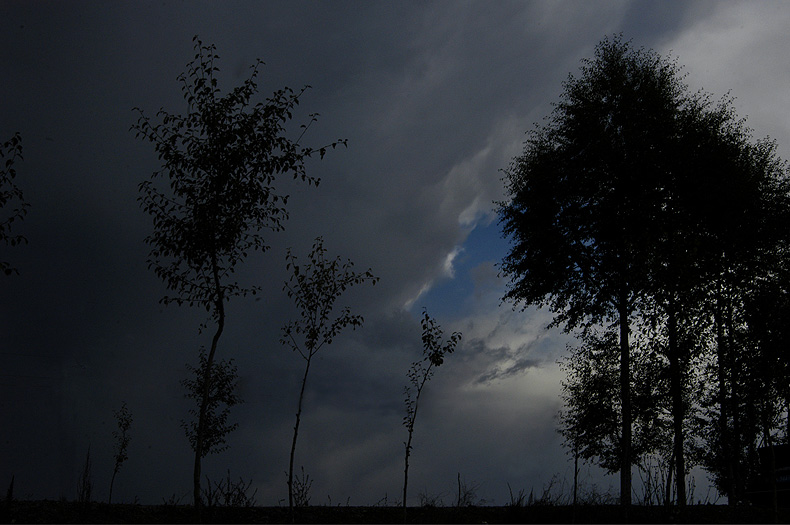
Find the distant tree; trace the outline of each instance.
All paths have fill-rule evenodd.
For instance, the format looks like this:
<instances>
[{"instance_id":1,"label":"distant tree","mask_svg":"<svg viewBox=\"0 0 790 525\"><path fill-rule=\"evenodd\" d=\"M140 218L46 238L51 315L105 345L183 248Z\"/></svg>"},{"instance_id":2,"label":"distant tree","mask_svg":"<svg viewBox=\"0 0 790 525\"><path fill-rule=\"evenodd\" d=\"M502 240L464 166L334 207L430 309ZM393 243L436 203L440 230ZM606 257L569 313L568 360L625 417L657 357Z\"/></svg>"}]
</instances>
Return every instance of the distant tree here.
<instances>
[{"instance_id":1,"label":"distant tree","mask_svg":"<svg viewBox=\"0 0 790 525\"><path fill-rule=\"evenodd\" d=\"M258 287L243 287L230 279L236 267L252 251L269 249L261 231L281 231L288 216L286 207L288 196L278 193L274 185L278 175L292 174L293 178L316 186L319 180L306 174L305 159L317 154L323 157L327 149L346 142L341 140L317 149L303 147L287 137L285 127L306 88L296 94L289 88L280 89L263 102L251 103L252 97L258 93L256 80L261 61L256 62L248 79L225 95L220 94L217 77L219 57L213 45L205 46L195 37L195 59L187 65L187 72L179 76L188 110L187 115L174 115L160 108L154 124L138 107L139 119L132 127L137 136L152 142L163 166L139 186L141 206L153 216L154 232L145 240L151 247L148 264L175 295L162 297L161 303L204 307L217 325L206 360L194 446L193 492L195 505L199 510L201 458L206 454L207 414L217 345L225 325L225 304L231 297L257 293Z\"/></svg>"},{"instance_id":2,"label":"distant tree","mask_svg":"<svg viewBox=\"0 0 790 525\"><path fill-rule=\"evenodd\" d=\"M630 323L649 286L648 264L656 244L656 222L662 202L657 189L673 151L677 111L686 98L676 65L649 51L634 48L619 36L604 39L596 48L594 60L585 60L580 77L570 76L548 123L532 131L521 154L504 173L509 200L499 205L500 222L512 245L500 268L510 279L505 299L523 305L549 306L555 315L552 325L564 325L567 331L613 321L619 325L619 386L622 446L620 452L621 505L631 504L632 418Z\"/></svg>"},{"instance_id":3,"label":"distant tree","mask_svg":"<svg viewBox=\"0 0 790 525\"><path fill-rule=\"evenodd\" d=\"M0 241L6 246L14 246L27 243L27 239L21 235L11 233L12 225L15 221L21 221L27 213L30 205L24 200L22 191L15 185L14 180L16 174L15 163L22 159L22 143L20 133L15 133L12 138L0 145L0 209L5 214L0 219ZM0 260L0 269L5 275L18 274L18 270L8 262ZM7 205L17 202L13 209L8 210Z\"/></svg>"},{"instance_id":4,"label":"distant tree","mask_svg":"<svg viewBox=\"0 0 790 525\"><path fill-rule=\"evenodd\" d=\"M404 442L405 450L403 500L404 520L406 511L409 459L412 448L412 440L420 397L427 382L433 375L434 369L442 364L446 355L453 353L462 336L460 332L454 332L447 341L443 341L443 331L436 321L424 309L421 323L422 327L423 358L412 363L407 375L411 385L404 388L406 415L403 419L403 423L408 432L408 440Z\"/></svg>"},{"instance_id":5,"label":"distant tree","mask_svg":"<svg viewBox=\"0 0 790 525\"><path fill-rule=\"evenodd\" d=\"M581 345L569 346L569 355L559 362L566 375L561 386L564 406L559 416L559 432L564 438L566 448L586 461L593 461L611 473L619 471L622 452L621 400L618 394L619 372L618 334L616 330L608 329L600 332L591 330L582 335ZM645 461L652 455L661 456L668 460L672 450L666 446L668 437L671 433L669 400L667 394L666 360L639 336L632 345L632 398L633 402L632 465L645 469Z\"/></svg>"},{"instance_id":6,"label":"distant tree","mask_svg":"<svg viewBox=\"0 0 790 525\"><path fill-rule=\"evenodd\" d=\"M114 412L115 417L118 429L111 433L115 439L114 452L114 457L115 463L113 473L111 478L109 491L108 504L111 504L114 480L122 465L128 459L127 450L130 440L129 431L133 418L125 402L124 402L119 410Z\"/></svg>"},{"instance_id":7,"label":"distant tree","mask_svg":"<svg viewBox=\"0 0 790 525\"><path fill-rule=\"evenodd\" d=\"M288 249L286 257L286 269L292 273L284 288L289 298L293 299L299 311L299 319L289 321L282 329L281 343L300 355L305 362L305 369L301 384L289 462L288 480L289 498L289 506L293 517L295 487L293 471L295 452L307 379L313 357L325 346L331 344L335 337L344 329L349 326L353 329L362 326L363 316L351 313L350 307L343 307L337 315L333 314L336 301L349 287L367 282L375 285L379 279L372 274L370 269L364 272L355 272L351 260L343 262L340 257L333 259L327 258L327 250L323 247L323 238L317 237L305 265L299 265L296 256Z\"/></svg>"}]
</instances>

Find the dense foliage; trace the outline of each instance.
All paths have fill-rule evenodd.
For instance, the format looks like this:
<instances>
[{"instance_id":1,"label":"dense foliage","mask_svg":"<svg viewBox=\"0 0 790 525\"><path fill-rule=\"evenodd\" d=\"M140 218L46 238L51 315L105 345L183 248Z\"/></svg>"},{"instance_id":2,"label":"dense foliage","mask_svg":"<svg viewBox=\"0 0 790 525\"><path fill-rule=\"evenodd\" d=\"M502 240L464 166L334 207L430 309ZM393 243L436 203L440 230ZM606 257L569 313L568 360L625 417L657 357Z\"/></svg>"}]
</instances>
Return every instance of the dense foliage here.
<instances>
[{"instance_id":1,"label":"dense foliage","mask_svg":"<svg viewBox=\"0 0 790 525\"><path fill-rule=\"evenodd\" d=\"M694 462L702 462L733 503L744 497L750 483L741 471L755 468L754 448L775 442L781 427L778 417L787 416L786 355L780 351L789 285L787 268L790 207L787 168L770 141L753 141L743 121L736 118L730 98L714 104L705 93L689 93L676 64L648 50L636 49L617 36L602 41L578 78L571 76L547 124L532 131L523 151L505 172L509 200L499 205L501 224L512 245L501 267L510 280L505 298L519 305L548 305L567 330L582 329L582 344L565 364L569 374L563 390L567 406L560 420L569 448L621 475L621 503L630 504L630 465L644 466L644 457L657 454L674 467L678 504L685 504L685 476ZM650 392L639 391L645 384L653 386Z\"/></svg>"}]
</instances>

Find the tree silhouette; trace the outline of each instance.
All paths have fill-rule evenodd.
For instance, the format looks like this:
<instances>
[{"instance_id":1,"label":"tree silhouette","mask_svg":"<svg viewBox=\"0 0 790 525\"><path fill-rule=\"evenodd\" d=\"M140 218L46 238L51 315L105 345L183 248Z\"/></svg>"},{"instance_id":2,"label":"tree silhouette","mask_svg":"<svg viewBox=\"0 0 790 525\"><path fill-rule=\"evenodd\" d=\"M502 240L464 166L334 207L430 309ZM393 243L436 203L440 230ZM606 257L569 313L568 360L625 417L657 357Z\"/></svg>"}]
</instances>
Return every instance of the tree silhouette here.
<instances>
[{"instance_id":1,"label":"tree silhouette","mask_svg":"<svg viewBox=\"0 0 790 525\"><path fill-rule=\"evenodd\" d=\"M229 409L242 401L236 393L236 387L238 379L237 367L230 361L220 360L214 362L210 378L204 418L203 441L202 453L204 458L207 454L223 452L227 447L226 442L226 436L237 428L237 424L228 424ZM182 384L187 392L186 396L196 402L199 410L202 405L204 393L204 378L208 364L205 349L201 347L199 355L199 364L196 368L188 365L189 377L183 380ZM198 437L199 412L191 408L189 412L195 419L181 422L193 450L195 450Z\"/></svg>"},{"instance_id":2,"label":"tree silhouette","mask_svg":"<svg viewBox=\"0 0 790 525\"><path fill-rule=\"evenodd\" d=\"M581 345L569 347L569 355L559 362L566 375L562 385L562 396L565 406L559 415L560 429L566 448L586 461L594 461L610 473L619 472L621 453L621 401L618 394L619 372L618 334L616 330L606 329L600 332L591 330L582 335ZM633 411L632 464L644 470L646 460L653 454L669 460L666 441L671 432L664 360L651 346L650 338L639 336L632 344L631 372L633 377L632 402Z\"/></svg>"},{"instance_id":3,"label":"tree silhouette","mask_svg":"<svg viewBox=\"0 0 790 525\"><path fill-rule=\"evenodd\" d=\"M12 234L12 224L23 219L27 212L30 205L24 199L22 191L15 185L14 180L16 173L15 165L17 161L22 160L22 143L20 133L15 133L10 139L0 145L0 208L4 213L9 212L7 216L0 218L0 242L6 246L14 246L27 243L27 239L22 235ZM18 274L18 270L8 262L0 260L0 269L5 275ZM13 209L7 211L7 205L16 203Z\"/></svg>"},{"instance_id":4,"label":"tree silhouette","mask_svg":"<svg viewBox=\"0 0 790 525\"><path fill-rule=\"evenodd\" d=\"M735 458L744 447L750 447L742 457L753 456L759 432L768 443L785 387L773 379L779 360L770 341L779 331L756 322L759 292L768 284L784 293L789 289L785 270L788 251L788 178L786 165L775 156L775 145L768 140L753 143L743 120L738 120L729 97L714 105L703 92L688 94L675 63L660 58L652 51L634 50L618 36L602 41L578 78L570 77L548 125L536 128L505 175L511 200L500 205L500 220L513 245L501 268L511 279L505 298L524 305L549 305L555 315L553 324L565 324L566 330L580 328L587 348L612 348L612 340L585 339L597 324L619 324L619 361L590 350L584 354L603 361L592 367L620 366L619 400L605 399L609 423L579 416L597 408L570 404L564 421L566 437L590 446L582 451L612 468L611 450L619 449L622 505L630 504L630 465L639 463L633 428L639 429L631 357L634 338L649 337L647 351L660 354L667 364L660 372L673 425L670 461L674 466L678 505L686 505L685 474L704 455L693 445L699 437L711 445L715 460L704 460L708 468L718 472L732 503L746 484L743 466L754 460ZM567 391L579 404L601 384L602 378L590 376L589 391ZM571 386L585 385L584 368L571 368ZM621 421L619 434L609 428L615 415ZM718 419L716 428L705 428L704 420ZM717 383L716 401L706 386ZM587 436L611 436L599 444ZM716 363L717 372L710 375L711 363Z\"/></svg>"},{"instance_id":5,"label":"tree silhouette","mask_svg":"<svg viewBox=\"0 0 790 525\"><path fill-rule=\"evenodd\" d=\"M732 505L743 500L758 474L756 467L757 443L772 443L771 434L780 428L779 414L786 412L788 395L786 383L787 359L782 357L786 332L787 298L790 294L790 283L787 264L790 242L787 226L790 212L787 164L776 157L775 144L768 140L752 142L749 130L738 120L726 137L727 141L707 149L712 162L719 162L717 195L721 206L709 206L708 221L699 225L708 240L702 258L705 270L701 285L703 310L714 345L715 365L707 374L708 382L716 387L707 390L706 413L698 430L705 445L700 454L704 467L712 474L718 488ZM722 159L728 159L727 166L722 166Z\"/></svg>"},{"instance_id":6,"label":"tree silhouette","mask_svg":"<svg viewBox=\"0 0 790 525\"><path fill-rule=\"evenodd\" d=\"M698 416L689 412L700 405L688 402L692 378L696 371L690 369L691 364L709 351L705 338L715 339L719 389L718 395L719 415L716 444L717 454L734 474L727 404L728 393L743 387L727 379L739 370L728 370L732 349L728 341L738 331L730 319L735 315L745 315L747 298L752 295L756 283L770 280L780 286L775 278L786 238L787 212L782 210L788 198L782 163L775 156L775 147L768 141L752 143L750 132L736 115L730 97L713 106L707 96L699 94L679 112L678 148L671 169L666 171L661 186L663 200L658 241L651 267L651 295L665 326L674 430L674 447L679 505L685 504L685 453L689 443L685 433L686 422ZM733 504L737 497L730 481L720 486ZM761 361L762 349L752 345L750 363ZM650 317L657 313L647 308L643 315ZM743 327L749 323L743 316ZM744 343L747 337L737 336Z\"/></svg>"},{"instance_id":7,"label":"tree silhouette","mask_svg":"<svg viewBox=\"0 0 790 525\"><path fill-rule=\"evenodd\" d=\"M503 273L510 278L505 299L525 307L532 304L550 307L555 314L553 325L564 324L567 332L580 327L585 329L605 321L616 321L619 327L621 431L622 443L620 463L621 505L631 505L632 424L629 333L631 319L648 286L647 262L651 260L656 217L662 203L656 189L667 159L672 153L672 140L677 109L682 103L684 90L674 63L661 59L653 51L636 50L617 36L605 39L596 47L594 60L585 60L580 77L570 77L547 125L532 130L522 155L516 158L505 173L506 187L510 200L500 204L499 213L504 234L510 238L512 246L502 264Z\"/></svg>"},{"instance_id":8,"label":"tree silhouette","mask_svg":"<svg viewBox=\"0 0 790 525\"><path fill-rule=\"evenodd\" d=\"M434 368L439 367L444 361L445 355L453 353L461 338L460 332L454 332L447 341L443 341L443 331L436 321L424 309L421 323L422 327L423 358L412 363L407 375L411 386L404 387L406 414L403 419L403 423L408 432L408 440L404 442L405 450L403 499L404 521L406 511L409 459L411 453L414 428L421 394L427 382L433 376Z\"/></svg>"},{"instance_id":9,"label":"tree silhouette","mask_svg":"<svg viewBox=\"0 0 790 525\"><path fill-rule=\"evenodd\" d=\"M115 444L113 452L115 463L113 472L110 483L108 501L111 505L113 488L115 478L124 462L128 459L127 451L130 440L129 431L133 418L125 402L124 402L119 410L114 412L118 430L111 433L115 439Z\"/></svg>"},{"instance_id":10,"label":"tree silhouette","mask_svg":"<svg viewBox=\"0 0 790 525\"><path fill-rule=\"evenodd\" d=\"M341 258L329 259L323 244L323 239L318 236L313 245L306 264L300 266L289 248L286 257L286 269L293 273L283 287L289 298L293 299L299 311L299 318L288 322L282 329L281 343L300 355L305 362L305 368L301 384L289 462L288 480L289 498L289 507L293 518L294 506L294 482L293 469L296 445L303 407L303 402L307 379L313 357L325 346L331 344L335 337L344 329L349 326L353 329L362 326L363 316L351 313L350 307L343 307L337 315L333 313L335 302L349 287L367 282L375 285L379 279L372 274L370 269L364 272L355 272L351 261L342 262Z\"/></svg>"},{"instance_id":11,"label":"tree silhouette","mask_svg":"<svg viewBox=\"0 0 790 525\"><path fill-rule=\"evenodd\" d=\"M153 216L154 232L145 239L151 247L148 264L173 293L160 299L163 304L173 303L204 307L217 326L206 358L194 445L195 454L193 488L195 506L199 509L201 459L206 453L207 412L216 349L225 325L225 304L231 297L257 293L258 287L243 287L230 279L236 267L252 251L268 250L262 231L281 231L288 216L286 208L288 196L277 192L275 182L278 175L292 174L293 178L315 185L320 181L306 174L305 159L316 154L323 156L327 149L346 142L342 140L317 149L302 147L287 136L285 127L306 88L297 93L288 88L280 89L264 101L252 104L252 98L259 92L256 81L261 61L255 63L249 78L224 96L220 92L216 75L219 58L213 45L205 45L194 37L195 58L187 65L187 71L178 77L188 109L185 115L171 114L160 108L154 122L138 108L139 117L132 129L136 135L153 143L163 168L139 185L141 207Z\"/></svg>"}]
</instances>

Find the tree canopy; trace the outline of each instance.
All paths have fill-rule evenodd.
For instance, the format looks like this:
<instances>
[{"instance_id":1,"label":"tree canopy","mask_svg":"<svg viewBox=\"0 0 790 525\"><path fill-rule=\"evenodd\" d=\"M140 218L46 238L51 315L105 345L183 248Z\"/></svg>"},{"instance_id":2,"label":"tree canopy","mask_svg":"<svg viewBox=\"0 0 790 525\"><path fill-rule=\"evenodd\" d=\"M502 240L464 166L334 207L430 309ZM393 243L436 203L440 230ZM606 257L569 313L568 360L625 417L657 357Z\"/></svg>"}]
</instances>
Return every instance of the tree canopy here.
<instances>
[{"instance_id":1,"label":"tree canopy","mask_svg":"<svg viewBox=\"0 0 790 525\"><path fill-rule=\"evenodd\" d=\"M730 359L722 354L706 357L718 325L720 346L739 331L732 318L725 327L724 311L738 311L742 317L755 283L766 281L787 291L786 273L788 198L787 171L770 140L753 142L743 120L738 120L729 97L716 104L703 92L690 93L675 60L662 58L652 50L636 49L620 35L603 39L576 77L571 74L548 122L531 130L523 150L504 173L508 200L499 204L500 222L512 245L500 268L509 279L505 299L522 306L548 306L554 314L554 323L570 331L580 328L586 343L576 355L602 362L574 368L565 392L575 395L587 389L600 390L601 377L588 372L619 366L619 398L590 407L572 406L566 431L581 421L593 421L585 411L613 409L620 421L619 436L612 434L611 423L595 422L588 432L613 440L607 450L587 449L586 455L604 460L608 469L615 469L608 450L618 449L622 504L630 504L630 467L641 453L632 449L632 426L639 425L632 413L634 375L630 337L653 334L648 350L663 356L664 367L651 367L664 377L672 420L679 503L686 502L683 490L689 422L700 410L691 400L692 376L700 374L701 363ZM589 338L590 330L619 324L619 361L603 351L614 351L614 334L607 331L604 339ZM729 362L730 376L719 374L716 380L724 388L737 389ZM728 394L720 393L720 406Z\"/></svg>"}]
</instances>

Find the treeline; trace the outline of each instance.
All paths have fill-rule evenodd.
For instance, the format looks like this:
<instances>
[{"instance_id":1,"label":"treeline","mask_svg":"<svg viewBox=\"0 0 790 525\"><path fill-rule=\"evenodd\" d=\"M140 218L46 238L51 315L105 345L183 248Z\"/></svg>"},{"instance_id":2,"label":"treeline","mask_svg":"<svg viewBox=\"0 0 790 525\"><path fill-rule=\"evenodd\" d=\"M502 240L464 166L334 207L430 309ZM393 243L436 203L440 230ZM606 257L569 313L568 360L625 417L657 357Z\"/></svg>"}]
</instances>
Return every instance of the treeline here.
<instances>
[{"instance_id":1,"label":"treeline","mask_svg":"<svg viewBox=\"0 0 790 525\"><path fill-rule=\"evenodd\" d=\"M687 503L686 476L695 465L703 466L732 505L745 499L758 480L758 449L788 441L788 342L790 334L790 187L787 164L778 157L772 140L754 140L744 121L736 115L731 97L714 102L706 92L690 92L677 63L615 37L604 39L576 77L571 74L549 120L530 133L523 152L505 172L509 200L499 204L500 222L512 246L501 267L510 279L505 299L522 306L548 306L555 315L553 324L578 332L579 343L561 363L567 374L563 387L564 408L560 415L560 431L571 454L621 475L621 504L631 504L633 465L645 472L658 463L669 473L663 493L668 504L673 486L678 506Z\"/></svg>"}]
</instances>

